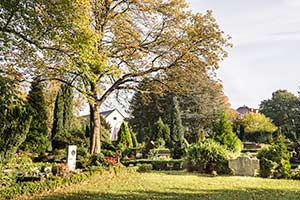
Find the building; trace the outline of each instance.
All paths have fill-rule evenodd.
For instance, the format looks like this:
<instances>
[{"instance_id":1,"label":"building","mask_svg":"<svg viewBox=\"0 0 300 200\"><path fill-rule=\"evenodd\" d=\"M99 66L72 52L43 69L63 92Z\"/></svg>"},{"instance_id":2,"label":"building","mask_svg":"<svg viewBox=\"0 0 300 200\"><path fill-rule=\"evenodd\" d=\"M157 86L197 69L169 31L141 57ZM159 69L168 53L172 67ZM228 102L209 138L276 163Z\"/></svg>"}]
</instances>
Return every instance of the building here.
<instances>
[{"instance_id":1,"label":"building","mask_svg":"<svg viewBox=\"0 0 300 200\"><path fill-rule=\"evenodd\" d=\"M106 111L100 113L105 119L107 123L109 123L111 127L111 131L110 138L112 141L116 141L117 139L118 133L120 129L121 125L125 119L125 118L117 109L114 109ZM89 120L89 115L87 115L82 117L86 119Z\"/></svg>"},{"instance_id":2,"label":"building","mask_svg":"<svg viewBox=\"0 0 300 200\"><path fill-rule=\"evenodd\" d=\"M250 108L244 105L245 106L239 107L236 111L241 115L242 115L250 113L258 113L258 109Z\"/></svg>"},{"instance_id":3,"label":"building","mask_svg":"<svg viewBox=\"0 0 300 200\"><path fill-rule=\"evenodd\" d=\"M104 116L107 123L109 123L111 127L111 133L110 138L112 141L116 141L118 136L118 133L120 129L121 125L125 119L125 117L116 109L112 109L114 110L110 110L99 113Z\"/></svg>"}]
</instances>

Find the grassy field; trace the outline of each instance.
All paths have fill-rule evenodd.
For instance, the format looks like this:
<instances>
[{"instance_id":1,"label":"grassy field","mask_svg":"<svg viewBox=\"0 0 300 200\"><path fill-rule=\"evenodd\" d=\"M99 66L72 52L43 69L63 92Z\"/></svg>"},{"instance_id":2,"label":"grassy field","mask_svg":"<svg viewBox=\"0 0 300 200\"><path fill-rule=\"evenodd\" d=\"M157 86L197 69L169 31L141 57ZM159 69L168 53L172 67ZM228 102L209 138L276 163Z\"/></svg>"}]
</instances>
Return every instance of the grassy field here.
<instances>
[{"instance_id":1,"label":"grassy field","mask_svg":"<svg viewBox=\"0 0 300 200\"><path fill-rule=\"evenodd\" d=\"M126 199L135 200L155 200L159 199L168 200L218 199L223 200L227 199L231 200L238 199L261 199L265 200L270 199L300 199L300 181L286 180L278 180L244 177L227 177L221 176L215 177L211 177L195 174L191 174L183 172L164 172L142 173L133 173L126 172L116 175L107 173L101 176L95 176L85 183L38 196L32 199L43 199L47 200L56 199L69 199L74 200L85 199L94 200L92 199L109 200L109 199L116 200Z\"/></svg>"}]
</instances>

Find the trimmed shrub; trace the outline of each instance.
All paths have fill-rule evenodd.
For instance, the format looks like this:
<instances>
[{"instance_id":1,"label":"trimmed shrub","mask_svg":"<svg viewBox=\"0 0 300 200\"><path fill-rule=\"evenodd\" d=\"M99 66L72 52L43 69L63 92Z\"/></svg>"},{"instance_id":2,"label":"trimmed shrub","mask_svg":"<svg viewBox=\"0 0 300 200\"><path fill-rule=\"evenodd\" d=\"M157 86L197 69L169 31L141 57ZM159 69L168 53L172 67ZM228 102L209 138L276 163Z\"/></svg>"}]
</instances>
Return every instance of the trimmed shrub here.
<instances>
[{"instance_id":1,"label":"trimmed shrub","mask_svg":"<svg viewBox=\"0 0 300 200\"><path fill-rule=\"evenodd\" d=\"M268 146L267 146L260 150L257 155L257 158L260 159L260 176L263 177L283 178L287 178L291 177L290 155L284 143L285 142L280 141L272 145Z\"/></svg>"},{"instance_id":2,"label":"trimmed shrub","mask_svg":"<svg viewBox=\"0 0 300 200\"><path fill-rule=\"evenodd\" d=\"M225 148L221 145L213 140L209 139L205 141L204 142L192 145L188 148L186 160L187 160L187 170L190 171L194 171L202 173L207 173L211 174L214 171L218 173L219 174L226 174L230 173L230 170L228 166L227 156L227 152Z\"/></svg>"},{"instance_id":3,"label":"trimmed shrub","mask_svg":"<svg viewBox=\"0 0 300 200\"><path fill-rule=\"evenodd\" d=\"M133 160L121 161L122 164L126 166L137 166L143 164L151 164L153 168L153 170L181 170L185 169L185 167L184 160L182 159L163 160L156 160L144 159L141 159L137 160Z\"/></svg>"},{"instance_id":4,"label":"trimmed shrub","mask_svg":"<svg viewBox=\"0 0 300 200\"><path fill-rule=\"evenodd\" d=\"M137 165L138 167L137 171L140 172L148 172L152 170L153 168L152 164L139 164Z\"/></svg>"}]
</instances>

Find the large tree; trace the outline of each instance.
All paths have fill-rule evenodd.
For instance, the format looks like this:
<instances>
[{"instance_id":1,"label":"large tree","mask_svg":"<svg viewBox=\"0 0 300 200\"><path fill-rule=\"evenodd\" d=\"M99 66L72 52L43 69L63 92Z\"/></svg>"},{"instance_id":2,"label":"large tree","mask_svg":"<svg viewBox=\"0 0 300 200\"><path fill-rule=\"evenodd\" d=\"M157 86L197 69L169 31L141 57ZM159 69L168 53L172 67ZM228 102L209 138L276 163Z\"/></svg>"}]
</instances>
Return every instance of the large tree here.
<instances>
[{"instance_id":1,"label":"large tree","mask_svg":"<svg viewBox=\"0 0 300 200\"><path fill-rule=\"evenodd\" d=\"M205 72L195 69L187 69L191 72L188 77L179 69L175 69L164 76L150 81L146 79L139 85L138 90L134 95L130 103L130 107L131 117L129 121L134 130L138 133L139 139L141 141L148 138L143 138L151 133L155 123L161 116L164 122L170 124L168 109L170 102L167 95L171 92L174 93L179 102L179 108L181 112L182 123L184 127L186 139L191 143L196 142L198 133L200 129L211 128L213 121L216 116L216 110L227 108L226 99L223 93L221 84L211 75L209 75Z\"/></svg>"},{"instance_id":2,"label":"large tree","mask_svg":"<svg viewBox=\"0 0 300 200\"><path fill-rule=\"evenodd\" d=\"M122 89L134 89L141 78L147 76L151 77L155 74L177 67L183 68L199 68L212 71L218 67L218 63L226 54L224 47L228 45L227 40L210 12L203 14L193 14L188 8L185 0L128 0L65 0L54 4L50 1L36 0L20 0L16 7L13 3L1 3L0 28L1 35L7 41L17 38L23 42L21 47L17 43L13 46L26 52L38 52L32 58L37 66L47 72L47 78L60 80L72 86L85 95L89 103L91 120L91 153L100 153L100 107L107 97L117 90Z\"/></svg>"},{"instance_id":3,"label":"large tree","mask_svg":"<svg viewBox=\"0 0 300 200\"><path fill-rule=\"evenodd\" d=\"M300 103L299 99L295 95L290 92L286 90L277 90L272 94L272 98L267 100L262 101L259 108L260 112L271 119L276 126L281 128L282 132L289 137L294 139L296 133L300 134L300 124L298 123L300 114Z\"/></svg>"},{"instance_id":4,"label":"large tree","mask_svg":"<svg viewBox=\"0 0 300 200\"><path fill-rule=\"evenodd\" d=\"M267 100L262 101L259 108L260 112L267 116L267 117L271 118L276 126L282 126L291 123L291 120L290 115L293 108L297 99L297 97L293 94L292 93L287 91L288 90L277 90L272 94L272 98Z\"/></svg>"}]
</instances>

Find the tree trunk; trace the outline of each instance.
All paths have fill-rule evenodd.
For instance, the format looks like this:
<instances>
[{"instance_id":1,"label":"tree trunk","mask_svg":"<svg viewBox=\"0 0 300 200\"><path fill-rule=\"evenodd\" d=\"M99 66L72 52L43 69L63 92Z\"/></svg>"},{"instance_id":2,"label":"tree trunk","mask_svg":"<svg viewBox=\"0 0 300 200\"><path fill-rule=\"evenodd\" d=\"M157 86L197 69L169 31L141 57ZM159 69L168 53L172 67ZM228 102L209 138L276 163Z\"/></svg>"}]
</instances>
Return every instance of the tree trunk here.
<instances>
[{"instance_id":1,"label":"tree trunk","mask_svg":"<svg viewBox=\"0 0 300 200\"><path fill-rule=\"evenodd\" d=\"M94 102L89 104L90 108L90 125L91 129L90 138L90 153L93 154L97 154L101 152L101 148L100 133L100 105L98 102Z\"/></svg>"}]
</instances>

